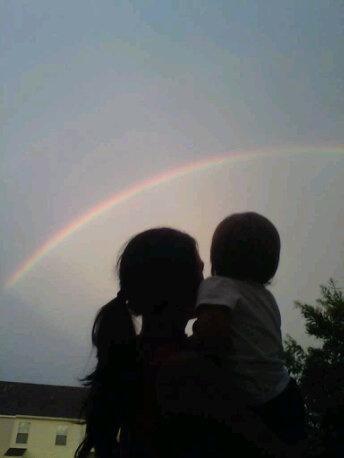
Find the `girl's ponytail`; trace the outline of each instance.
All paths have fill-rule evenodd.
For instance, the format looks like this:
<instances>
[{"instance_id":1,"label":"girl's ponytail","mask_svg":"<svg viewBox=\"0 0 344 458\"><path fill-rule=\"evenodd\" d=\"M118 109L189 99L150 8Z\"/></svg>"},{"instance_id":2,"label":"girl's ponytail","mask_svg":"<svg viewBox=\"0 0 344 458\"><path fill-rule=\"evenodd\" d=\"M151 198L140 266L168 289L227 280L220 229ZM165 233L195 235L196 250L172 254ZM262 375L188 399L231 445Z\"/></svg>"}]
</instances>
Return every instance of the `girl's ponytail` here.
<instances>
[{"instance_id":1,"label":"girl's ponytail","mask_svg":"<svg viewBox=\"0 0 344 458\"><path fill-rule=\"evenodd\" d=\"M98 311L92 330L92 342L97 350L97 364L95 370L83 379L84 385L89 387L89 392L84 407L86 426L85 438L76 451L75 458L86 458L93 447L96 449L96 456L109 458L116 455L118 447L117 439L121 425L126 424L136 404L139 390L138 386L139 370L135 328L123 293L119 292L117 296Z\"/></svg>"}]
</instances>

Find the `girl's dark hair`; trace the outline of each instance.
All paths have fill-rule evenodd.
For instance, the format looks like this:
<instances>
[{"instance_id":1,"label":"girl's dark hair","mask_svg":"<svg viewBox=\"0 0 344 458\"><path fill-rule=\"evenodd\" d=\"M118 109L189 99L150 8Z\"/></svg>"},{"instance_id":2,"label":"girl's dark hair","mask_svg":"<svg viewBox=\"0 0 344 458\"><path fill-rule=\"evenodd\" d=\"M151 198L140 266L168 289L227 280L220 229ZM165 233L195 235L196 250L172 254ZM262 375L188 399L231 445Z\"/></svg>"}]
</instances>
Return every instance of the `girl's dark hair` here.
<instances>
[{"instance_id":1,"label":"girl's dark hair","mask_svg":"<svg viewBox=\"0 0 344 458\"><path fill-rule=\"evenodd\" d=\"M92 330L92 342L97 350L97 364L95 370L82 380L89 389L89 394L84 407L86 426L85 438L75 453L76 458L87 458L90 451L94 447L97 457L108 458L118 456L119 446L118 437L123 435L135 416L142 394L141 361L135 330L131 314L148 316L152 314L158 314L167 307L181 306L196 297L199 280L199 263L196 241L188 234L169 228L158 228L145 231L133 237L125 246L116 264L120 283L120 290L116 298L112 300L100 309L95 319Z\"/></svg>"},{"instance_id":2,"label":"girl's dark hair","mask_svg":"<svg viewBox=\"0 0 344 458\"><path fill-rule=\"evenodd\" d=\"M272 278L276 272L278 267L280 252L280 238L277 230L273 224L265 217L259 214L252 212L245 212L231 215L223 220L217 227L212 238L211 253L212 274L244 280L249 280L258 282L262 284L267 284Z\"/></svg>"}]
</instances>

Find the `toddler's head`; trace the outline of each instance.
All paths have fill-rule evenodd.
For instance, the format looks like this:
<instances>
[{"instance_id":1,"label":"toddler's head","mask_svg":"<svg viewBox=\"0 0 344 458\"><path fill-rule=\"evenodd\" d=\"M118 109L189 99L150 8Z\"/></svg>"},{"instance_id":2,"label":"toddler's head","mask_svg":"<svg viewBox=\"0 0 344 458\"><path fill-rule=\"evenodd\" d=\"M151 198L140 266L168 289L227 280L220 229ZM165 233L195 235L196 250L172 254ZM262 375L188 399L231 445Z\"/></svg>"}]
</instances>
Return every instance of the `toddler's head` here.
<instances>
[{"instance_id":1,"label":"toddler's head","mask_svg":"<svg viewBox=\"0 0 344 458\"><path fill-rule=\"evenodd\" d=\"M255 281L266 285L272 278L276 272L278 267L280 251L280 238L277 229L268 219L261 215L253 212L246 212L231 215L223 220L217 227L213 236L211 248L211 254L212 274L222 276L243 280Z\"/></svg>"}]
</instances>

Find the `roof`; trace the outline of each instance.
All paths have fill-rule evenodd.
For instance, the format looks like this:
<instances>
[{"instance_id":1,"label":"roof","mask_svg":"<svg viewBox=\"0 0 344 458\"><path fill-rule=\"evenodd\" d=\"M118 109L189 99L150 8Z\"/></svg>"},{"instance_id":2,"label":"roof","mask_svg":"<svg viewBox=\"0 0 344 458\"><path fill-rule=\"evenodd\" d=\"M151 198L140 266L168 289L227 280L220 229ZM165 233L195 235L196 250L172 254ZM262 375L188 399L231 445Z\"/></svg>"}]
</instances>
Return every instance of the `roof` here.
<instances>
[{"instance_id":1,"label":"roof","mask_svg":"<svg viewBox=\"0 0 344 458\"><path fill-rule=\"evenodd\" d=\"M87 392L86 388L79 387L48 385L0 381L0 415L23 415L62 418L72 418L74 419L81 418L81 408Z\"/></svg>"}]
</instances>

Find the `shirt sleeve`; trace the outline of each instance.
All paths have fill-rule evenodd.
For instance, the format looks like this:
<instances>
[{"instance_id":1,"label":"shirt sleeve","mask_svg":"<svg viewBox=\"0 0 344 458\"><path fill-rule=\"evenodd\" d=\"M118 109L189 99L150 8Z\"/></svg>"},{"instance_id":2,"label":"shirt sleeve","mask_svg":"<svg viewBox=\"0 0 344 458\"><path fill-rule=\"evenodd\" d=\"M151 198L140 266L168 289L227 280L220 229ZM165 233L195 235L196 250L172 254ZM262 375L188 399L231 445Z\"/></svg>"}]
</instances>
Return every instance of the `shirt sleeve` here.
<instances>
[{"instance_id":1,"label":"shirt sleeve","mask_svg":"<svg viewBox=\"0 0 344 458\"><path fill-rule=\"evenodd\" d=\"M214 276L203 280L199 288L197 300L196 304L196 308L202 305L221 305L233 310L237 303L239 299L239 294L235 287L235 283L230 279L224 277Z\"/></svg>"}]
</instances>

